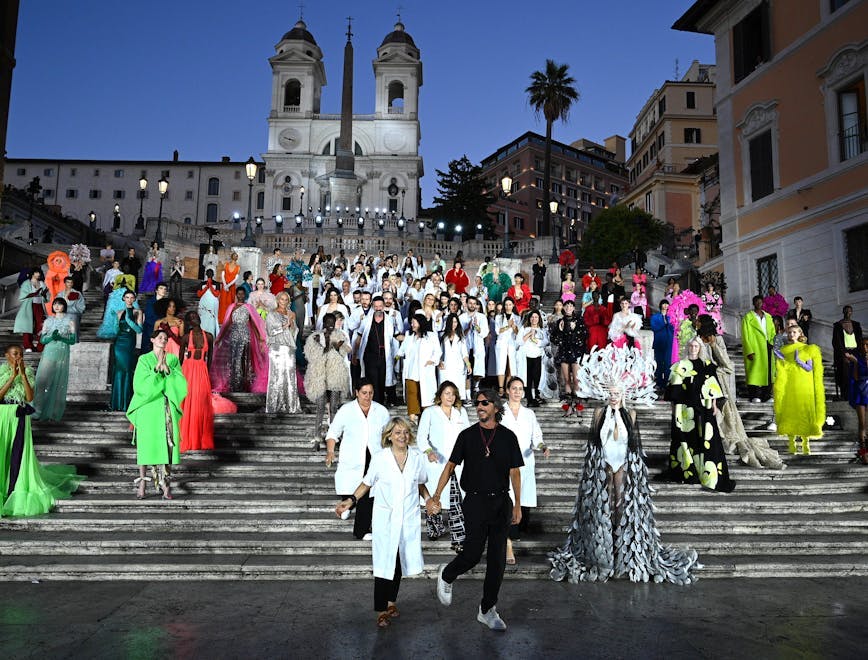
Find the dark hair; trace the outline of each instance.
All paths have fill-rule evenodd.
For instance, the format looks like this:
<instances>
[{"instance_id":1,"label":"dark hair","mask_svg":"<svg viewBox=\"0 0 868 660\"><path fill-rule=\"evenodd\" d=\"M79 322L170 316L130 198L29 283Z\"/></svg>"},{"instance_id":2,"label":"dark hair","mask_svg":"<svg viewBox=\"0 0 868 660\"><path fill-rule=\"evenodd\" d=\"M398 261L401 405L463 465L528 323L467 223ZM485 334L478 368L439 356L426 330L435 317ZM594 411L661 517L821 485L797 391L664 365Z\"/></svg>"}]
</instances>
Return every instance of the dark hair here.
<instances>
[{"instance_id":1,"label":"dark hair","mask_svg":"<svg viewBox=\"0 0 868 660\"><path fill-rule=\"evenodd\" d=\"M166 316L168 310L169 304L174 302L176 307L176 312L178 307L178 302L174 298L168 297L159 300L155 302L154 306L154 310L157 315L158 319L162 318Z\"/></svg>"},{"instance_id":2,"label":"dark hair","mask_svg":"<svg viewBox=\"0 0 868 660\"><path fill-rule=\"evenodd\" d=\"M195 315L200 318L201 323L201 317L199 317L198 311L194 310L189 310L184 316L185 329L188 329L187 326L190 326L193 315Z\"/></svg>"},{"instance_id":3,"label":"dark hair","mask_svg":"<svg viewBox=\"0 0 868 660\"><path fill-rule=\"evenodd\" d=\"M169 288L167 283L164 281L160 281L154 286L155 290L160 287L164 287L168 289Z\"/></svg>"},{"instance_id":4,"label":"dark hair","mask_svg":"<svg viewBox=\"0 0 868 660\"><path fill-rule=\"evenodd\" d=\"M718 330L717 325L713 317L707 314L703 314L698 317L699 324L698 335L701 337L711 337L716 335Z\"/></svg>"},{"instance_id":5,"label":"dark hair","mask_svg":"<svg viewBox=\"0 0 868 660\"><path fill-rule=\"evenodd\" d=\"M56 297L51 303L52 309L55 304L62 304L62 312L66 312L68 308L68 304L65 299L60 297Z\"/></svg>"},{"instance_id":6,"label":"dark hair","mask_svg":"<svg viewBox=\"0 0 868 660\"><path fill-rule=\"evenodd\" d=\"M250 277L251 277L253 273L251 273L253 272L248 270L243 273L243 280L245 281Z\"/></svg>"},{"instance_id":7,"label":"dark hair","mask_svg":"<svg viewBox=\"0 0 868 660\"><path fill-rule=\"evenodd\" d=\"M539 318L539 327L543 327L543 323L544 324L541 312L537 309L531 309L526 312L523 323L524 327L531 327L530 319L532 315L537 315Z\"/></svg>"},{"instance_id":8,"label":"dark hair","mask_svg":"<svg viewBox=\"0 0 868 660\"><path fill-rule=\"evenodd\" d=\"M500 422L503 416L502 405L502 400L497 391L491 388L480 388L474 398L474 403L481 394L483 396L495 405L495 417L496 421Z\"/></svg>"},{"instance_id":9,"label":"dark hair","mask_svg":"<svg viewBox=\"0 0 868 660\"><path fill-rule=\"evenodd\" d=\"M460 390L451 380L443 380L435 393L434 402L435 405L439 405L442 399L442 395L446 388L451 387L455 391L456 399L453 405L458 408L462 407Z\"/></svg>"},{"instance_id":10,"label":"dark hair","mask_svg":"<svg viewBox=\"0 0 868 660\"><path fill-rule=\"evenodd\" d=\"M694 303L689 305L688 306L686 310L689 314L692 309L695 309L697 313L698 311L699 313L699 306Z\"/></svg>"},{"instance_id":11,"label":"dark hair","mask_svg":"<svg viewBox=\"0 0 868 660\"><path fill-rule=\"evenodd\" d=\"M154 339L161 333L166 335L168 340L169 334L170 333L165 330L160 328L156 328L151 334L149 338Z\"/></svg>"},{"instance_id":12,"label":"dark hair","mask_svg":"<svg viewBox=\"0 0 868 660\"><path fill-rule=\"evenodd\" d=\"M383 300L382 295L378 294L372 297L372 304L378 300L382 302Z\"/></svg>"},{"instance_id":13,"label":"dark hair","mask_svg":"<svg viewBox=\"0 0 868 660\"><path fill-rule=\"evenodd\" d=\"M278 263L277 263L273 266L271 274L274 275L276 275L278 271L282 264Z\"/></svg>"},{"instance_id":14,"label":"dark hair","mask_svg":"<svg viewBox=\"0 0 868 660\"><path fill-rule=\"evenodd\" d=\"M758 300L763 301L763 297L760 295L755 295L752 299L752 304L756 302Z\"/></svg>"},{"instance_id":15,"label":"dark hair","mask_svg":"<svg viewBox=\"0 0 868 660\"><path fill-rule=\"evenodd\" d=\"M513 306L513 313L515 313L516 305L517 307L515 300L510 296L506 296L503 300L502 302L503 308L502 314L505 314L505 303L508 301L512 302Z\"/></svg>"},{"instance_id":16,"label":"dark hair","mask_svg":"<svg viewBox=\"0 0 868 660\"><path fill-rule=\"evenodd\" d=\"M205 271L205 275L206 279L209 278L213 278L214 274L214 273L213 269L210 269L210 268Z\"/></svg>"},{"instance_id":17,"label":"dark hair","mask_svg":"<svg viewBox=\"0 0 868 660\"><path fill-rule=\"evenodd\" d=\"M74 282L74 278L70 275L68 275L63 278L64 284L66 281L70 281Z\"/></svg>"},{"instance_id":18,"label":"dark hair","mask_svg":"<svg viewBox=\"0 0 868 660\"><path fill-rule=\"evenodd\" d=\"M443 338L449 337L451 333L452 321L453 318L457 323L455 334L460 340L464 337L461 323L458 315L454 313L449 313L446 318L442 335Z\"/></svg>"},{"instance_id":19,"label":"dark hair","mask_svg":"<svg viewBox=\"0 0 868 660\"><path fill-rule=\"evenodd\" d=\"M368 377L362 377L358 379L358 380L356 385L354 389L357 392L361 390L365 386L370 385L373 389L374 384L372 379Z\"/></svg>"},{"instance_id":20,"label":"dark hair","mask_svg":"<svg viewBox=\"0 0 868 660\"><path fill-rule=\"evenodd\" d=\"M662 299L659 303L658 307L661 309L663 304L671 305L670 301L667 299Z\"/></svg>"},{"instance_id":21,"label":"dark hair","mask_svg":"<svg viewBox=\"0 0 868 660\"><path fill-rule=\"evenodd\" d=\"M421 337L425 335L430 329L430 324L428 319L426 315L420 311L410 317L410 322L412 319L416 319L419 325L419 331L416 333L417 337ZM410 331L412 334L412 327L410 324Z\"/></svg>"},{"instance_id":22,"label":"dark hair","mask_svg":"<svg viewBox=\"0 0 868 660\"><path fill-rule=\"evenodd\" d=\"M516 381L521 382L521 383L524 388L525 384L523 380L523 379L518 376L511 376L506 382L505 389L508 390L511 385Z\"/></svg>"}]
</instances>

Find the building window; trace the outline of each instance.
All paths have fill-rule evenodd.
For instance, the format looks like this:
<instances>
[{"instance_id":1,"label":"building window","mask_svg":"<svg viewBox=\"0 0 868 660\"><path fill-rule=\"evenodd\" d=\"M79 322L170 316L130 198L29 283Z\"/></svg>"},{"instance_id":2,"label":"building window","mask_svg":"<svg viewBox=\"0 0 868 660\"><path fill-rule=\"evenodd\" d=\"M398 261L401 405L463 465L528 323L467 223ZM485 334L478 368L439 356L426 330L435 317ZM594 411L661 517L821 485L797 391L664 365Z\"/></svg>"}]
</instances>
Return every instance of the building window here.
<instances>
[{"instance_id":1,"label":"building window","mask_svg":"<svg viewBox=\"0 0 868 660\"><path fill-rule=\"evenodd\" d=\"M256 195L256 210L263 210L265 201L265 195L264 191L258 191Z\"/></svg>"},{"instance_id":2,"label":"building window","mask_svg":"<svg viewBox=\"0 0 868 660\"><path fill-rule=\"evenodd\" d=\"M525 226L524 218L515 216L513 218L514 225L514 229L524 230Z\"/></svg>"},{"instance_id":3,"label":"building window","mask_svg":"<svg viewBox=\"0 0 868 660\"><path fill-rule=\"evenodd\" d=\"M193 179L194 177L194 171L192 170L188 170L186 175L187 179Z\"/></svg>"},{"instance_id":4,"label":"building window","mask_svg":"<svg viewBox=\"0 0 868 660\"><path fill-rule=\"evenodd\" d=\"M284 211L292 211L292 198L288 196L284 196L282 199L282 203L281 210Z\"/></svg>"},{"instance_id":5,"label":"building window","mask_svg":"<svg viewBox=\"0 0 868 660\"><path fill-rule=\"evenodd\" d=\"M241 192L236 190L237 191L233 191L232 196L232 200L235 201L240 201L241 197Z\"/></svg>"},{"instance_id":6,"label":"building window","mask_svg":"<svg viewBox=\"0 0 868 660\"><path fill-rule=\"evenodd\" d=\"M662 131L657 137L657 142L658 150L663 148L665 144L665 135Z\"/></svg>"},{"instance_id":7,"label":"building window","mask_svg":"<svg viewBox=\"0 0 868 660\"><path fill-rule=\"evenodd\" d=\"M645 211L648 213L654 213L653 197L653 193L649 191L645 193Z\"/></svg>"},{"instance_id":8,"label":"building window","mask_svg":"<svg viewBox=\"0 0 868 660\"><path fill-rule=\"evenodd\" d=\"M209 203L206 208L206 223L213 223L217 222L218 214L218 205L215 203Z\"/></svg>"},{"instance_id":9,"label":"building window","mask_svg":"<svg viewBox=\"0 0 868 660\"><path fill-rule=\"evenodd\" d=\"M686 107L689 109L695 109L696 107L695 92L689 91L686 94Z\"/></svg>"},{"instance_id":10,"label":"building window","mask_svg":"<svg viewBox=\"0 0 868 660\"><path fill-rule=\"evenodd\" d=\"M189 190L185 191L185 200L193 200L193 192L192 190Z\"/></svg>"},{"instance_id":11,"label":"building window","mask_svg":"<svg viewBox=\"0 0 868 660\"><path fill-rule=\"evenodd\" d=\"M117 178L123 178L124 176L124 170L122 169L118 169L114 170L114 177Z\"/></svg>"},{"instance_id":12,"label":"building window","mask_svg":"<svg viewBox=\"0 0 868 660\"><path fill-rule=\"evenodd\" d=\"M26 168L17 168L16 172L17 176L26 176Z\"/></svg>"},{"instance_id":13,"label":"building window","mask_svg":"<svg viewBox=\"0 0 868 660\"><path fill-rule=\"evenodd\" d=\"M834 12L841 8L849 2L849 0L829 0L830 12Z\"/></svg>"},{"instance_id":14,"label":"building window","mask_svg":"<svg viewBox=\"0 0 868 660\"><path fill-rule=\"evenodd\" d=\"M576 182L576 172L574 168L567 167L565 170L565 178L567 182L574 183Z\"/></svg>"},{"instance_id":15,"label":"building window","mask_svg":"<svg viewBox=\"0 0 868 660\"><path fill-rule=\"evenodd\" d=\"M75 167L71 168L70 169L69 173L70 177L75 177L77 174L77 168L73 168Z\"/></svg>"},{"instance_id":16,"label":"building window","mask_svg":"<svg viewBox=\"0 0 868 660\"><path fill-rule=\"evenodd\" d=\"M536 157L534 159L534 170L539 171L544 171L543 162L544 161L540 158Z\"/></svg>"},{"instance_id":17,"label":"building window","mask_svg":"<svg viewBox=\"0 0 868 660\"><path fill-rule=\"evenodd\" d=\"M398 202L397 198L390 198L388 201L388 212L392 212L396 213L398 210Z\"/></svg>"},{"instance_id":18,"label":"building window","mask_svg":"<svg viewBox=\"0 0 868 660\"><path fill-rule=\"evenodd\" d=\"M604 198L602 197L597 197L596 200L596 205L600 207L605 208L606 206L606 202Z\"/></svg>"},{"instance_id":19,"label":"building window","mask_svg":"<svg viewBox=\"0 0 868 660\"><path fill-rule=\"evenodd\" d=\"M868 223L844 231L845 250L847 265L848 286L850 292L862 291L868 289L868 261L864 258L868 251Z\"/></svg>"},{"instance_id":20,"label":"building window","mask_svg":"<svg viewBox=\"0 0 868 660\"><path fill-rule=\"evenodd\" d=\"M170 177L170 170L162 170L161 173L162 178L169 179Z\"/></svg>"},{"instance_id":21,"label":"building window","mask_svg":"<svg viewBox=\"0 0 868 660\"><path fill-rule=\"evenodd\" d=\"M665 95L659 99L658 104L658 115L662 117L666 110L666 99Z\"/></svg>"},{"instance_id":22,"label":"building window","mask_svg":"<svg viewBox=\"0 0 868 660\"><path fill-rule=\"evenodd\" d=\"M220 182L218 177L212 177L208 179L207 194L213 196L219 195Z\"/></svg>"},{"instance_id":23,"label":"building window","mask_svg":"<svg viewBox=\"0 0 868 660\"><path fill-rule=\"evenodd\" d=\"M770 60L770 37L769 6L767 0L763 0L760 4L734 27L732 40L733 52L733 79L736 84L753 72L757 67Z\"/></svg>"},{"instance_id":24,"label":"building window","mask_svg":"<svg viewBox=\"0 0 868 660\"><path fill-rule=\"evenodd\" d=\"M656 157L657 152L657 148L655 143L652 143L650 148L649 150L650 156L652 159Z\"/></svg>"},{"instance_id":25,"label":"building window","mask_svg":"<svg viewBox=\"0 0 868 660\"><path fill-rule=\"evenodd\" d=\"M43 193L43 197L46 198L53 198L54 196L54 190L52 189L44 189Z\"/></svg>"},{"instance_id":26,"label":"building window","mask_svg":"<svg viewBox=\"0 0 868 660\"><path fill-rule=\"evenodd\" d=\"M866 129L868 122L866 118L865 95L865 83L864 78L860 78L857 82L838 92L838 127L840 160L844 161L854 157L866 151Z\"/></svg>"},{"instance_id":27,"label":"building window","mask_svg":"<svg viewBox=\"0 0 868 660\"><path fill-rule=\"evenodd\" d=\"M183 223L188 225L191 224L192 224L192 218L189 216L185 216L183 220Z\"/></svg>"},{"instance_id":28,"label":"building window","mask_svg":"<svg viewBox=\"0 0 868 660\"><path fill-rule=\"evenodd\" d=\"M585 223L589 223L592 219L592 215L590 211L583 211L582 214L582 219Z\"/></svg>"},{"instance_id":29,"label":"building window","mask_svg":"<svg viewBox=\"0 0 868 660\"><path fill-rule=\"evenodd\" d=\"M757 273L757 281L758 293L761 295L766 295L770 286L778 289L778 270L777 255L775 254L758 259L756 263Z\"/></svg>"},{"instance_id":30,"label":"building window","mask_svg":"<svg viewBox=\"0 0 868 660\"><path fill-rule=\"evenodd\" d=\"M54 176L54 169L52 168L45 168L43 171L43 176L49 177Z\"/></svg>"},{"instance_id":31,"label":"building window","mask_svg":"<svg viewBox=\"0 0 868 660\"><path fill-rule=\"evenodd\" d=\"M751 201L756 201L774 192L773 169L772 142L771 130L768 130L749 140L749 150L751 193Z\"/></svg>"},{"instance_id":32,"label":"building window","mask_svg":"<svg viewBox=\"0 0 868 660\"><path fill-rule=\"evenodd\" d=\"M125 191L123 190L114 190L113 193L113 198L116 199L124 199L125 197Z\"/></svg>"},{"instance_id":33,"label":"building window","mask_svg":"<svg viewBox=\"0 0 868 660\"><path fill-rule=\"evenodd\" d=\"M571 198L576 199L577 197L577 191L575 188L569 187L566 190L566 194L568 198Z\"/></svg>"},{"instance_id":34,"label":"building window","mask_svg":"<svg viewBox=\"0 0 868 660\"><path fill-rule=\"evenodd\" d=\"M615 194L619 194L620 192L620 186L619 186L615 184L611 184L610 187L610 193Z\"/></svg>"},{"instance_id":35,"label":"building window","mask_svg":"<svg viewBox=\"0 0 868 660\"><path fill-rule=\"evenodd\" d=\"M66 198L69 199L74 199L78 198L78 190L76 189L67 189L66 192Z\"/></svg>"},{"instance_id":36,"label":"building window","mask_svg":"<svg viewBox=\"0 0 868 660\"><path fill-rule=\"evenodd\" d=\"M697 128L684 128L684 143L689 144L701 144L701 129Z\"/></svg>"},{"instance_id":37,"label":"building window","mask_svg":"<svg viewBox=\"0 0 868 660\"><path fill-rule=\"evenodd\" d=\"M257 175L259 184L264 184L266 180L266 172L264 167L260 167L259 166Z\"/></svg>"},{"instance_id":38,"label":"building window","mask_svg":"<svg viewBox=\"0 0 868 660\"><path fill-rule=\"evenodd\" d=\"M541 177L537 177L535 181L535 186L540 189L543 189L544 185L544 179Z\"/></svg>"},{"instance_id":39,"label":"building window","mask_svg":"<svg viewBox=\"0 0 868 660\"><path fill-rule=\"evenodd\" d=\"M561 178L561 168L560 164L552 163L551 167L550 172L551 177L557 178Z\"/></svg>"},{"instance_id":40,"label":"building window","mask_svg":"<svg viewBox=\"0 0 868 660\"><path fill-rule=\"evenodd\" d=\"M582 192L581 194L581 198L582 202L590 203L591 199L591 195L590 194L586 192Z\"/></svg>"},{"instance_id":41,"label":"building window","mask_svg":"<svg viewBox=\"0 0 868 660\"><path fill-rule=\"evenodd\" d=\"M551 187L551 192L552 192L559 195L563 194L562 191L562 185L559 183L552 182Z\"/></svg>"},{"instance_id":42,"label":"building window","mask_svg":"<svg viewBox=\"0 0 868 660\"><path fill-rule=\"evenodd\" d=\"M585 173L580 173L579 180L580 185L583 186L587 186L588 184L588 175Z\"/></svg>"},{"instance_id":43,"label":"building window","mask_svg":"<svg viewBox=\"0 0 868 660\"><path fill-rule=\"evenodd\" d=\"M98 168L94 169L93 174L94 177L99 177L100 175L100 170L101 169Z\"/></svg>"},{"instance_id":44,"label":"building window","mask_svg":"<svg viewBox=\"0 0 868 660\"><path fill-rule=\"evenodd\" d=\"M92 199L100 199L101 197L101 190L100 190L93 189L89 191L89 198Z\"/></svg>"},{"instance_id":45,"label":"building window","mask_svg":"<svg viewBox=\"0 0 868 660\"><path fill-rule=\"evenodd\" d=\"M234 173L234 178L237 180L241 178L241 172L237 170Z\"/></svg>"},{"instance_id":46,"label":"building window","mask_svg":"<svg viewBox=\"0 0 868 660\"><path fill-rule=\"evenodd\" d=\"M284 111L289 112L298 112L301 98L301 82L295 79L287 81L284 88Z\"/></svg>"}]
</instances>

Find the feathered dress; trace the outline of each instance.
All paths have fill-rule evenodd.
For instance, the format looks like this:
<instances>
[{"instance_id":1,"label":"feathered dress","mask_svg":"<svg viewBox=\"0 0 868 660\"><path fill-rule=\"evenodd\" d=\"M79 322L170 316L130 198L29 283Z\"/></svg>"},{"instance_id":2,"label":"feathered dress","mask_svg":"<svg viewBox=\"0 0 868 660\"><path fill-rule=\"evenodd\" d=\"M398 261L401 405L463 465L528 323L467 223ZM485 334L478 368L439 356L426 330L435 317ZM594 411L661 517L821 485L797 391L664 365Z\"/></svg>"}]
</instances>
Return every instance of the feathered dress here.
<instances>
[{"instance_id":1,"label":"feathered dress","mask_svg":"<svg viewBox=\"0 0 868 660\"><path fill-rule=\"evenodd\" d=\"M638 428L628 412L622 409L616 411L608 407L596 411L588 440L586 457L566 543L548 555L552 566L550 577L557 581L567 580L576 585L579 581L604 582L611 578L627 577L633 582L669 582L685 586L697 580L695 570L701 568L695 550L683 550L661 545L654 515L654 506ZM626 447L622 447L623 462L615 471L605 458L604 441L612 440L603 429L606 416L612 416L611 424L626 431ZM617 472L622 472L619 493L613 486ZM620 421L614 419L614 415L620 415ZM613 497L617 506L611 506Z\"/></svg>"}]
</instances>

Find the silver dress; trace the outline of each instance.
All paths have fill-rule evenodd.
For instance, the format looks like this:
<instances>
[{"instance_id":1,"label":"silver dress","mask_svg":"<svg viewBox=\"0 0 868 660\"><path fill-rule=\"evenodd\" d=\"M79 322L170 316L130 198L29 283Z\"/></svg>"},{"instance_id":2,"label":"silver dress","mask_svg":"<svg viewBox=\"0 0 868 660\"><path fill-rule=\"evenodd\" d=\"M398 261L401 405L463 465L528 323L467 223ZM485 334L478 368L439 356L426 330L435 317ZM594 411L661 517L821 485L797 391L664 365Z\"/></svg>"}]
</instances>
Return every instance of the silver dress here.
<instances>
[{"instance_id":1,"label":"silver dress","mask_svg":"<svg viewBox=\"0 0 868 660\"><path fill-rule=\"evenodd\" d=\"M275 310L269 312L265 322L270 366L266 396L266 413L294 413L301 412L301 407L296 377L296 360L295 356L297 329L295 324L284 328L286 316Z\"/></svg>"},{"instance_id":2,"label":"silver dress","mask_svg":"<svg viewBox=\"0 0 868 660\"><path fill-rule=\"evenodd\" d=\"M250 336L249 321L250 315L246 305L237 305L231 314L231 324L229 330L230 364L230 392L246 392L250 391L251 373Z\"/></svg>"}]
</instances>

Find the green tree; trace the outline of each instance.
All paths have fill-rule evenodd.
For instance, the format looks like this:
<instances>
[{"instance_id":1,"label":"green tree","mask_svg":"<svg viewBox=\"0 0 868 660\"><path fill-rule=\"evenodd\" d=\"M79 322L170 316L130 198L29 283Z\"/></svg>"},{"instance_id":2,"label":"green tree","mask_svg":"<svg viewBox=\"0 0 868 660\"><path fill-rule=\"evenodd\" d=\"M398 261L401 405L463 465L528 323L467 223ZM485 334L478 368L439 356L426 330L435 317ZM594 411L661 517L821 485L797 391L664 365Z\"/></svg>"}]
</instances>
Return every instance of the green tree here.
<instances>
[{"instance_id":1,"label":"green tree","mask_svg":"<svg viewBox=\"0 0 868 660\"><path fill-rule=\"evenodd\" d=\"M463 227L463 235L472 238L478 224L482 224L484 236L489 237L494 235L493 221L487 208L494 202L494 197L486 191L481 167L475 165L464 155L461 159L449 161L447 171L436 170L438 181L438 196L434 198L434 222L443 221L446 226L445 233L451 237L457 224Z\"/></svg>"},{"instance_id":2,"label":"green tree","mask_svg":"<svg viewBox=\"0 0 868 660\"><path fill-rule=\"evenodd\" d=\"M650 214L638 208L629 208L625 205L620 204L608 208L592 219L582 239L581 256L584 261L595 264L606 265L614 261L621 263L631 263L635 251L645 252L660 245L666 235L667 225Z\"/></svg>"},{"instance_id":3,"label":"green tree","mask_svg":"<svg viewBox=\"0 0 868 660\"><path fill-rule=\"evenodd\" d=\"M567 122L571 106L580 99L580 95L575 86L575 79L568 74L569 65L556 63L550 59L546 59L545 71L535 71L530 75L531 83L525 90L529 97L529 102L533 108L537 117L541 115L545 118L546 124L543 188L543 227L548 228L549 233L553 233L550 222L551 160L552 127L555 120Z\"/></svg>"}]
</instances>

